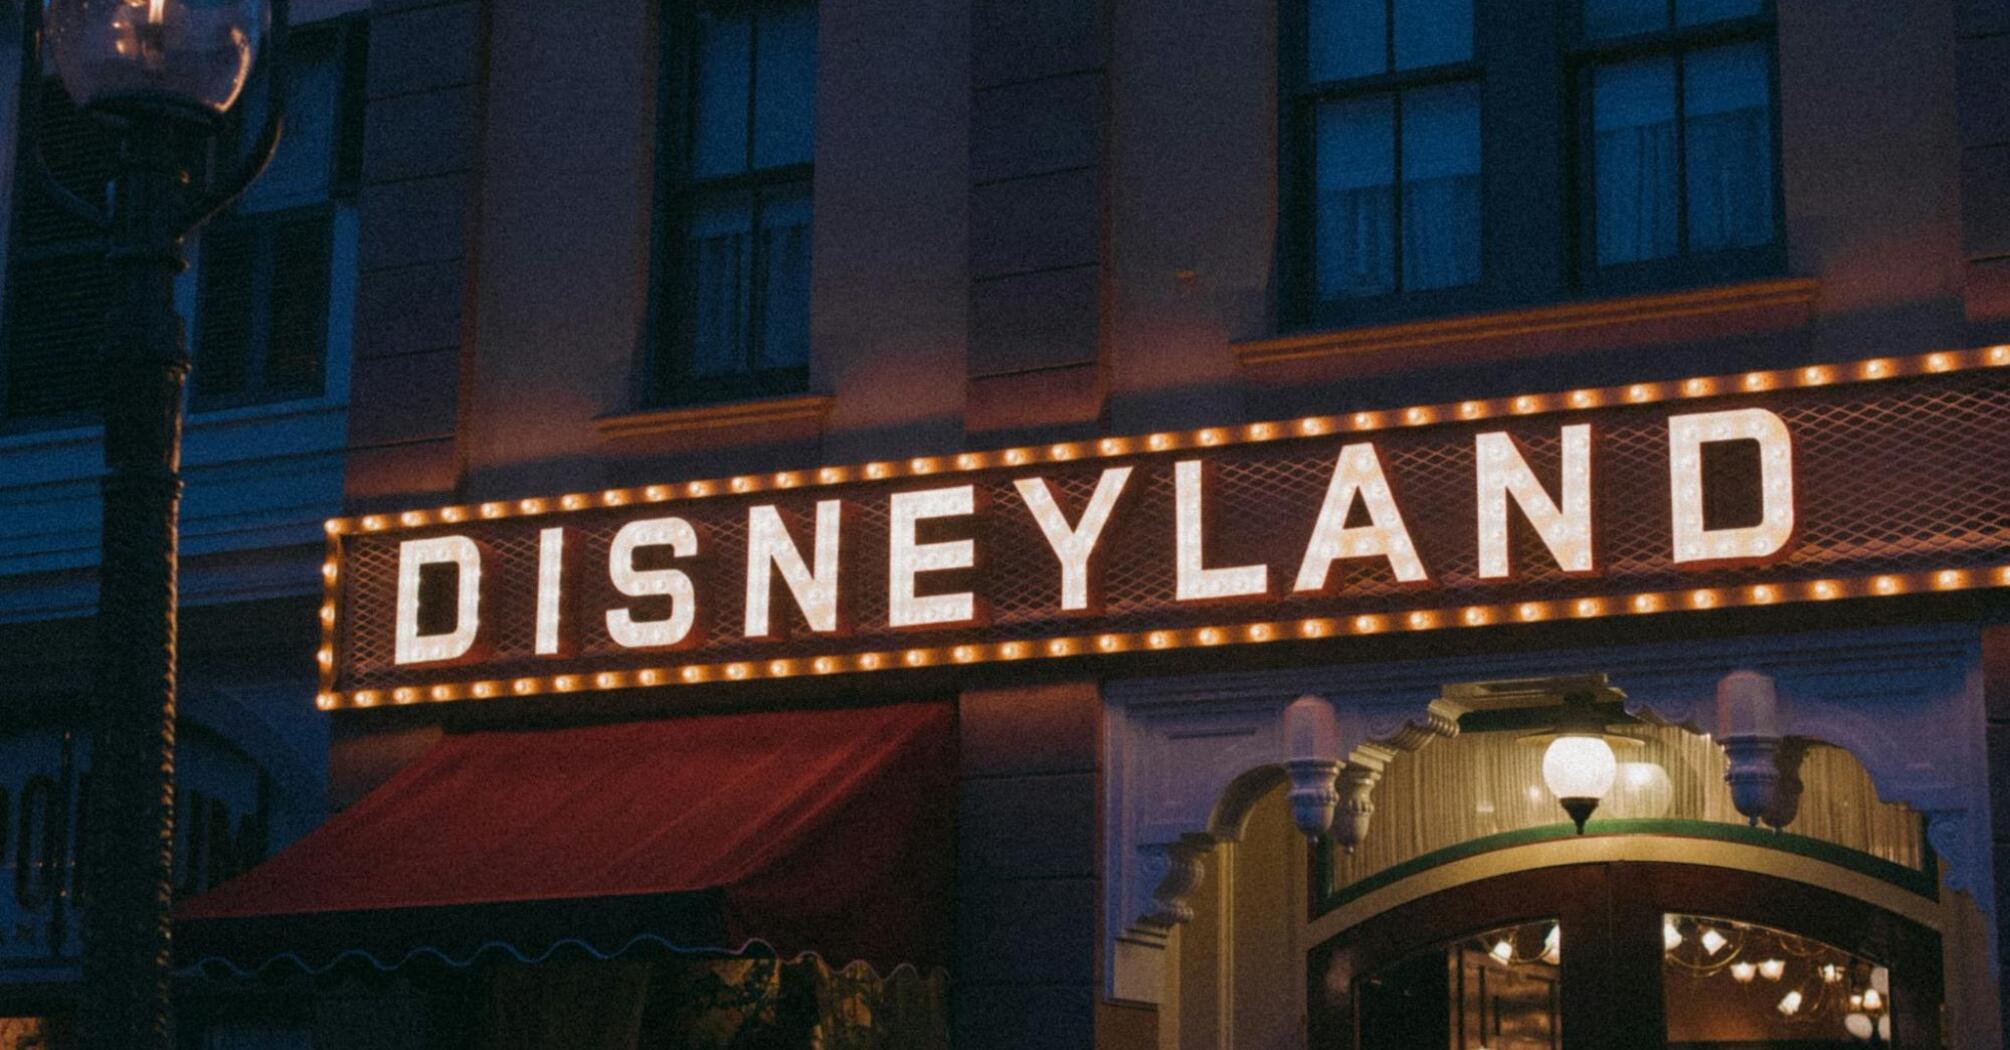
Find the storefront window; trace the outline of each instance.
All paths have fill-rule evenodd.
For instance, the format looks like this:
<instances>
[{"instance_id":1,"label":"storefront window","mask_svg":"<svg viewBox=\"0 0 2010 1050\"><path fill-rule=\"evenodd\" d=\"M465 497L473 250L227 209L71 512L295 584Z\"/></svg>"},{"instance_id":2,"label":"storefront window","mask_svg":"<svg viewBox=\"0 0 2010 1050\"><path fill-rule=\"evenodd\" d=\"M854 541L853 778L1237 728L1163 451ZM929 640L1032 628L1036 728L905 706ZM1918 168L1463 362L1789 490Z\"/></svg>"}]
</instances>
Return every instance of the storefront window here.
<instances>
[{"instance_id":1,"label":"storefront window","mask_svg":"<svg viewBox=\"0 0 2010 1050\"><path fill-rule=\"evenodd\" d=\"M1891 1042L1891 973L1885 966L1817 940L1769 927L1681 914L1664 915L1664 997L1670 1046L1885 1046Z\"/></svg>"},{"instance_id":2,"label":"storefront window","mask_svg":"<svg viewBox=\"0 0 2010 1050\"><path fill-rule=\"evenodd\" d=\"M1559 985L1561 942L1559 924L1552 919L1495 929L1420 953L1360 978L1354 996L1360 1050L1433 1047L1482 1048L1489 1050L1552 1050L1561 1045Z\"/></svg>"},{"instance_id":3,"label":"storefront window","mask_svg":"<svg viewBox=\"0 0 2010 1050\"><path fill-rule=\"evenodd\" d=\"M1571 831L1567 817L1545 785L1542 769L1543 750L1513 732L1468 732L1394 760L1374 791L1375 815L1366 836L1351 853L1334 850L1330 886L1338 891L1404 864L1426 863L1440 851L1514 845L1528 839ZM1673 727L1633 725L1615 734L1619 764L1614 786L1587 826L1588 833L1696 833L1730 836L1748 832L1748 820L1735 810L1724 776L1728 763L1723 751L1710 737ZM1797 769L1802 786L1797 809L1778 837L1768 829L1750 836L1755 843L1789 849L1841 847L1827 852L1866 861L1881 873L1920 873L1927 853L1919 815L1901 805L1882 803L1862 767L1841 749L1817 745L1806 747Z\"/></svg>"}]
</instances>

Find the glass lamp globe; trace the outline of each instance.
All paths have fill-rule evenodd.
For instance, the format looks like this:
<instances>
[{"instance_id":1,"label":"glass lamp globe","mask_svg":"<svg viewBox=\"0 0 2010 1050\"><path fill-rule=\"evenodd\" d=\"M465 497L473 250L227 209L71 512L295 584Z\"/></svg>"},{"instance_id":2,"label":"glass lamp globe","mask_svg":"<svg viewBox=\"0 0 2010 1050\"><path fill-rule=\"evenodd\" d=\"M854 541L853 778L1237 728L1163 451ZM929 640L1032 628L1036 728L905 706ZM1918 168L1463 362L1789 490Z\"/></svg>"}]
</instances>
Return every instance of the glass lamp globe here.
<instances>
[{"instance_id":1,"label":"glass lamp globe","mask_svg":"<svg viewBox=\"0 0 2010 1050\"><path fill-rule=\"evenodd\" d=\"M269 0L48 0L47 30L50 51L68 94L82 107L109 107L166 104L219 115L238 100L268 27Z\"/></svg>"},{"instance_id":2,"label":"glass lamp globe","mask_svg":"<svg viewBox=\"0 0 2010 1050\"><path fill-rule=\"evenodd\" d=\"M1542 768L1545 783L1575 823L1580 834L1583 830L1585 822L1601 800L1611 789L1617 773L1617 761L1611 746L1598 734L1570 734L1560 736L1550 743L1544 755Z\"/></svg>"}]
</instances>

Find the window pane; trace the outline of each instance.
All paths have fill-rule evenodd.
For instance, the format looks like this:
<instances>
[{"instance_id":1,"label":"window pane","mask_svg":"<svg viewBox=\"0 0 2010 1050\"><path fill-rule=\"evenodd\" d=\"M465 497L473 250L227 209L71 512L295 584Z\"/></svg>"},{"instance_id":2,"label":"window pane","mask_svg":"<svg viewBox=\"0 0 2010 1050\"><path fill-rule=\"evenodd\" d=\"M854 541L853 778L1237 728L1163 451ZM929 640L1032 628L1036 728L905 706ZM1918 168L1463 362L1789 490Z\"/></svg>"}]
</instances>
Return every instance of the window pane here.
<instances>
[{"instance_id":1,"label":"window pane","mask_svg":"<svg viewBox=\"0 0 2010 1050\"><path fill-rule=\"evenodd\" d=\"M698 16L691 138L693 175L706 177L742 171L746 164L750 28L747 16L701 11Z\"/></svg>"},{"instance_id":2,"label":"window pane","mask_svg":"<svg viewBox=\"0 0 2010 1050\"><path fill-rule=\"evenodd\" d=\"M1395 29L1394 42L1395 67L1401 69L1425 67L1467 60L1473 55L1473 13L1471 0L1394 0Z\"/></svg>"},{"instance_id":3,"label":"window pane","mask_svg":"<svg viewBox=\"0 0 2010 1050\"><path fill-rule=\"evenodd\" d=\"M1593 110L1596 199L1596 257L1600 265L1668 257L1678 251L1674 60L1663 57L1598 67L1594 73Z\"/></svg>"},{"instance_id":4,"label":"window pane","mask_svg":"<svg viewBox=\"0 0 2010 1050\"><path fill-rule=\"evenodd\" d=\"M1676 0L1676 17L1679 24L1691 25L1729 19L1753 16L1762 12L1761 0Z\"/></svg>"},{"instance_id":5,"label":"window pane","mask_svg":"<svg viewBox=\"0 0 2010 1050\"><path fill-rule=\"evenodd\" d=\"M765 368L799 366L808 362L809 334L812 206L805 187L789 194L764 200L761 216L764 290L760 366Z\"/></svg>"},{"instance_id":6,"label":"window pane","mask_svg":"<svg viewBox=\"0 0 2010 1050\"><path fill-rule=\"evenodd\" d=\"M809 162L813 153L816 21L814 7L784 7L760 15L756 66L755 167L766 167Z\"/></svg>"},{"instance_id":7,"label":"window pane","mask_svg":"<svg viewBox=\"0 0 2010 1050\"><path fill-rule=\"evenodd\" d=\"M1308 0L1308 80L1318 82L1381 73L1387 68L1387 20L1384 0Z\"/></svg>"},{"instance_id":8,"label":"window pane","mask_svg":"<svg viewBox=\"0 0 2010 1050\"><path fill-rule=\"evenodd\" d=\"M1668 1046L1779 1046L1812 1047L1891 1046L1892 972L1876 961L1797 932L1712 917L1672 913L1663 915L1663 990Z\"/></svg>"},{"instance_id":9,"label":"window pane","mask_svg":"<svg viewBox=\"0 0 2010 1050\"><path fill-rule=\"evenodd\" d=\"M1393 250L1393 193L1394 171L1393 102L1390 95L1321 105L1317 112L1316 149L1315 254L1319 298L1376 295L1395 290Z\"/></svg>"},{"instance_id":10,"label":"window pane","mask_svg":"<svg viewBox=\"0 0 2010 1050\"><path fill-rule=\"evenodd\" d=\"M701 203L692 220L691 235L693 329L688 371L697 377L736 373L745 369L749 326L751 269L751 214L746 198Z\"/></svg>"},{"instance_id":11,"label":"window pane","mask_svg":"<svg viewBox=\"0 0 2010 1050\"><path fill-rule=\"evenodd\" d=\"M331 188L337 132L337 102L340 95L342 70L335 47L318 47L289 55L290 91L284 116L284 132L270 164L240 200L239 209L246 212L268 211L327 199ZM247 99L242 133L247 142L257 136L264 121L262 91Z\"/></svg>"},{"instance_id":12,"label":"window pane","mask_svg":"<svg viewBox=\"0 0 2010 1050\"><path fill-rule=\"evenodd\" d=\"M1402 287L1407 290L1449 287L1478 283L1480 260L1480 132L1479 93L1477 84L1465 83L1405 93L1402 99L1403 114L1401 146L1403 185L1401 226L1403 239Z\"/></svg>"},{"instance_id":13,"label":"window pane","mask_svg":"<svg viewBox=\"0 0 2010 1050\"><path fill-rule=\"evenodd\" d=\"M1624 36L1668 28L1668 8L1666 0L1584 0L1584 31L1587 38L1600 39Z\"/></svg>"},{"instance_id":14,"label":"window pane","mask_svg":"<svg viewBox=\"0 0 2010 1050\"><path fill-rule=\"evenodd\" d=\"M1768 243L1773 237L1771 126L1767 58L1763 45L1749 43L1695 52L1685 57L1684 96L1689 241L1692 252Z\"/></svg>"}]
</instances>

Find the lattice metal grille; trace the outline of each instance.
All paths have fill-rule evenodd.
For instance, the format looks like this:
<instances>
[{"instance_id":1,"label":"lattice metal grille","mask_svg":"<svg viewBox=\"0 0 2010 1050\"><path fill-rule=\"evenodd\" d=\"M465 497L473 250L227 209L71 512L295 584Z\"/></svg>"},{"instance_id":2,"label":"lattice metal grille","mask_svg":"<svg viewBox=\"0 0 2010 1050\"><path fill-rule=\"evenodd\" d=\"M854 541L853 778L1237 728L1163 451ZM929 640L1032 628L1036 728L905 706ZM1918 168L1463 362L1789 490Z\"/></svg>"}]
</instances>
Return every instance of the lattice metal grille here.
<instances>
[{"instance_id":1,"label":"lattice metal grille","mask_svg":"<svg viewBox=\"0 0 2010 1050\"><path fill-rule=\"evenodd\" d=\"M566 589L583 665L610 671L663 663L664 652L621 649L606 634L604 610L639 603L614 593L606 574L609 543L622 523L658 514L682 516L699 526L704 550L695 562L705 639L670 659L723 660L964 642L1040 639L1063 633L1186 627L1223 620L1222 608L1174 604L1172 461L1199 454L1212 463L1209 564L1268 563L1273 597L1241 608L1240 616L1350 615L1680 588L2001 565L2010 555L2010 372L1988 371L1782 392L1761 403L1781 414L1793 435L1799 534L1786 557L1770 565L1680 571L1671 562L1667 416L1753 402L1731 398L1397 430L1350 438L1335 436L974 474L990 510L974 518L924 527L923 540L976 534L981 554L978 572L924 576L924 589L973 589L991 609L986 627L918 633L887 629L887 497L889 492L960 483L966 475L607 509L345 538L337 688L348 690L553 672L553 661L532 656L538 530L563 524L580 557ZM1598 573L1578 578L1561 573L1531 528L1511 528L1515 579L1484 582L1477 577L1473 434L1506 429L1520 440L1537 475L1555 492L1560 469L1559 426L1584 420L1595 424ZM845 639L809 635L780 584L774 605L793 640L749 642L742 638L746 506L757 501L802 507L822 498L845 498L856 508L843 537L846 614L855 630ZM477 536L484 547L483 639L489 656L476 666L400 670L392 663L398 542L406 538L455 531ZM1431 581L1426 585L1399 585L1380 558L1337 563L1326 594L1289 595L1340 444L1373 439ZM1103 614L1091 620L1060 614L1058 564L1011 482L1015 477L1045 476L1071 521L1079 515L1103 469L1118 462L1136 466L1124 503L1103 538Z\"/></svg>"}]
</instances>

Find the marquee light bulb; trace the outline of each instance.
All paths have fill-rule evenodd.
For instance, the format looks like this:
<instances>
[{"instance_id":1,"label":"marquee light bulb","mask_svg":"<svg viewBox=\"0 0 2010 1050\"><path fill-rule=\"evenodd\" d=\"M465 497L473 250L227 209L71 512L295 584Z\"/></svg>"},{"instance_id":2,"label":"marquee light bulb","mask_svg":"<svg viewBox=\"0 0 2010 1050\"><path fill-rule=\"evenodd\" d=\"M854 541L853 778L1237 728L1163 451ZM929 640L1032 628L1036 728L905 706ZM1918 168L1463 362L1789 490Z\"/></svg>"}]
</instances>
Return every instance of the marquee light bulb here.
<instances>
[{"instance_id":1,"label":"marquee light bulb","mask_svg":"<svg viewBox=\"0 0 2010 1050\"><path fill-rule=\"evenodd\" d=\"M1560 428L1562 497L1560 506L1535 475L1514 437L1502 431L1476 435L1479 558L1479 576L1488 579L1506 578L1510 573L1508 502L1511 498L1564 572L1581 573L1592 570L1592 428L1584 423Z\"/></svg>"},{"instance_id":2,"label":"marquee light bulb","mask_svg":"<svg viewBox=\"0 0 2010 1050\"><path fill-rule=\"evenodd\" d=\"M1203 481L1205 464L1199 460L1183 460L1175 463L1175 595L1177 601L1199 601L1263 594L1268 590L1268 566L1261 563L1229 567L1209 568L1205 565L1203 507L1205 503Z\"/></svg>"},{"instance_id":3,"label":"marquee light bulb","mask_svg":"<svg viewBox=\"0 0 2010 1050\"><path fill-rule=\"evenodd\" d=\"M1387 560L1397 580L1407 583L1423 582L1429 578L1395 501L1375 446L1370 443L1347 444L1340 451L1293 589L1298 592L1315 592L1325 589L1333 562L1344 558L1381 557ZM1346 525L1357 499L1366 510L1369 522L1352 528Z\"/></svg>"},{"instance_id":4,"label":"marquee light bulb","mask_svg":"<svg viewBox=\"0 0 2010 1050\"><path fill-rule=\"evenodd\" d=\"M1079 520L1072 527L1053 496L1045 478L1025 478L1014 481L1016 489L1061 565L1060 607L1064 610L1084 610L1090 607L1090 566L1101 536L1133 471L1131 466L1105 469Z\"/></svg>"},{"instance_id":5,"label":"marquee light bulb","mask_svg":"<svg viewBox=\"0 0 2010 1050\"><path fill-rule=\"evenodd\" d=\"M696 587L691 575L678 568L640 569L635 566L635 552L642 547L668 546L673 557L681 559L696 556L699 546L697 532L690 523L679 516L631 521L618 531L609 550L609 577L617 592L632 597L669 597L671 610L662 620L638 620L630 608L610 608L605 615L607 630L617 645L629 648L670 647L688 642L696 622Z\"/></svg>"},{"instance_id":6,"label":"marquee light bulb","mask_svg":"<svg viewBox=\"0 0 2010 1050\"><path fill-rule=\"evenodd\" d=\"M841 501L832 499L817 502L812 547L813 570L791 536L780 509L772 504L749 507L743 632L750 640L774 636L771 608L774 572L778 570L786 587L811 630L820 633L836 632L839 624Z\"/></svg>"},{"instance_id":7,"label":"marquee light bulb","mask_svg":"<svg viewBox=\"0 0 2010 1050\"><path fill-rule=\"evenodd\" d=\"M894 628L968 622L976 619L976 598L970 590L922 596L917 593L917 578L923 573L974 568L976 561L975 540L968 539L920 544L917 538L918 523L923 520L972 515L976 510L976 490L972 484L952 487L894 494L889 501L889 621Z\"/></svg>"},{"instance_id":8,"label":"marquee light bulb","mask_svg":"<svg viewBox=\"0 0 2010 1050\"><path fill-rule=\"evenodd\" d=\"M1794 492L1791 458L1792 439L1784 421L1775 413L1758 407L1669 417L1668 424L1674 559L1677 563L1764 558L1780 551L1792 536L1795 523ZM1702 459L1702 445L1733 440L1752 440L1760 446L1761 521L1756 525L1713 529L1705 528Z\"/></svg>"},{"instance_id":9,"label":"marquee light bulb","mask_svg":"<svg viewBox=\"0 0 2010 1050\"><path fill-rule=\"evenodd\" d=\"M453 535L401 542L397 583L394 662L399 665L457 659L472 651L479 629L479 604L481 573L481 552L474 540L465 536ZM457 571L454 625L446 631L432 634L420 634L420 584L422 567L435 564L453 564Z\"/></svg>"}]
</instances>

